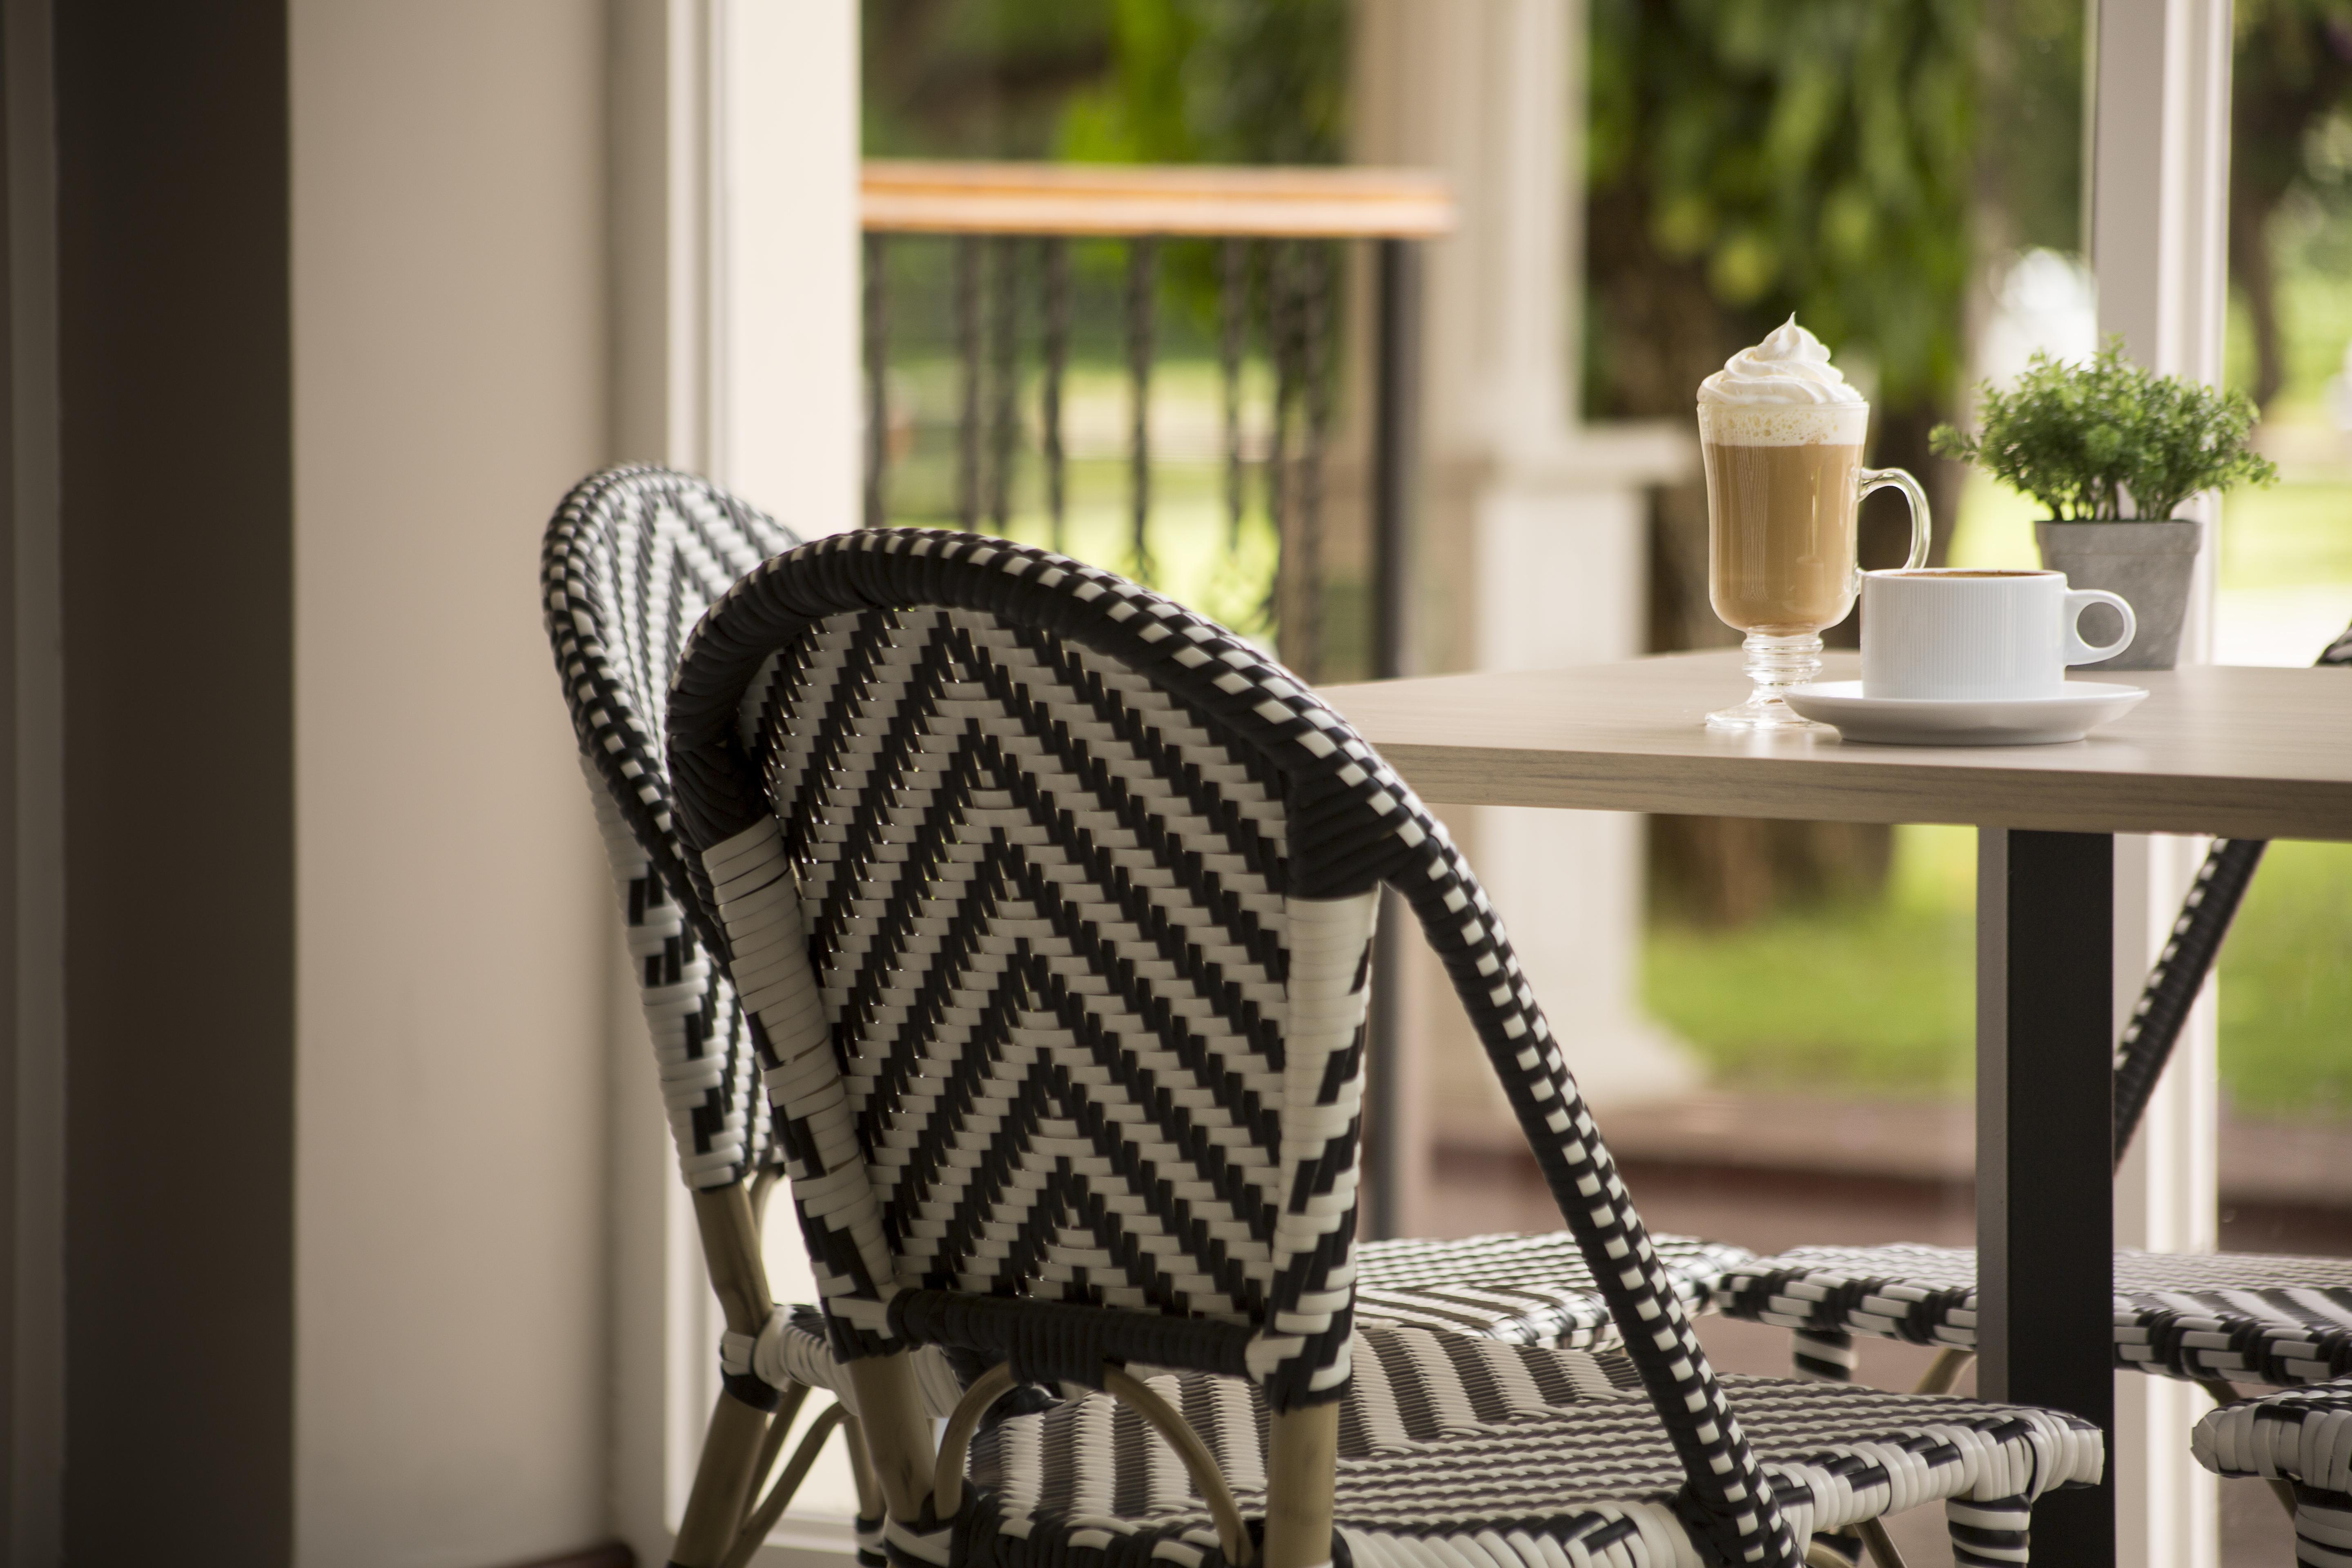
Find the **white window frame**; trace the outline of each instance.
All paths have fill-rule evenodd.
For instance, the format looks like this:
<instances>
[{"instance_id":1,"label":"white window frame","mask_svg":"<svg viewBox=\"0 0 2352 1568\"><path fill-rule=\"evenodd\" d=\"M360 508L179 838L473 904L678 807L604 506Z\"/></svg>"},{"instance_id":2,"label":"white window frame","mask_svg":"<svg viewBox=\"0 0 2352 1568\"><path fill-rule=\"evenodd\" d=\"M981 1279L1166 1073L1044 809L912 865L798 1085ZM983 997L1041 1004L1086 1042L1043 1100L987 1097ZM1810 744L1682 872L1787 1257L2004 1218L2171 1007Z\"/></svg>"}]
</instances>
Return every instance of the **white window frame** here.
<instances>
[{"instance_id":1,"label":"white window frame","mask_svg":"<svg viewBox=\"0 0 2352 1568\"><path fill-rule=\"evenodd\" d=\"M2228 288L2226 256L2231 30L2231 0L2089 0L2093 24L2089 225L2101 334L2120 333L2131 356L2158 371L2218 384L2221 377ZM2217 1244L2217 1019L2210 980L2183 1030L2116 1184L2116 1244L2165 1251L2211 1251ZM2217 1481L2190 1458L2188 1433L2210 1401L2201 1389L2170 1379L2119 1372L2116 1384L2117 1561L2166 1568L2216 1568L2219 1542ZM2210 841L2181 836L2117 836L2114 960L2116 1026L2120 1032ZM2184 663L2210 662L2215 605L2218 508L2208 495L2189 509L2207 530L2180 655Z\"/></svg>"},{"instance_id":2,"label":"white window frame","mask_svg":"<svg viewBox=\"0 0 2352 1568\"><path fill-rule=\"evenodd\" d=\"M612 279L613 455L617 459L658 461L712 478L808 537L856 526L861 489L858 398L858 11L852 0L617 0L611 14L609 200ZM627 965L617 963L611 1004L614 1525L644 1561L665 1561L690 1486L705 1424L717 1394L717 1307L706 1280L690 1204L677 1176ZM755 1560L760 1568L842 1568L854 1550L845 1520L789 1519ZM771 1248L772 1281L781 1300L807 1300L813 1290L798 1247Z\"/></svg>"}]
</instances>

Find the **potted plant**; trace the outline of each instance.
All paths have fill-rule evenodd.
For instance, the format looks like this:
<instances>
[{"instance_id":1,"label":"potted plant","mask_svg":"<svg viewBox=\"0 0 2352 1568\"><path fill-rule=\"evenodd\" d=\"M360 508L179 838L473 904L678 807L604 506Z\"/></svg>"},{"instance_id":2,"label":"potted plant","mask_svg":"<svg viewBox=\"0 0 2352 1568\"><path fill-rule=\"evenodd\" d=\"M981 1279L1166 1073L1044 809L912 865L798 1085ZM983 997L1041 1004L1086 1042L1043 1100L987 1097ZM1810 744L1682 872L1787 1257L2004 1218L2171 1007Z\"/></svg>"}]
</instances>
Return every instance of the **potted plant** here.
<instances>
[{"instance_id":1,"label":"potted plant","mask_svg":"<svg viewBox=\"0 0 2352 1568\"><path fill-rule=\"evenodd\" d=\"M2170 668L2176 661L2202 525L2171 514L2195 493L2276 481L2276 468L2248 445L2257 413L2250 398L2153 373L2125 359L2117 337L2087 363L2064 364L2037 352L2010 391L1981 387L1981 435L1967 437L1948 424L1932 431L1930 446L1937 455L1977 464L2050 510L2035 528L2044 566L2064 573L2071 585L2115 592L2133 605L2139 628L2131 647L2104 666L2121 668Z\"/></svg>"}]
</instances>

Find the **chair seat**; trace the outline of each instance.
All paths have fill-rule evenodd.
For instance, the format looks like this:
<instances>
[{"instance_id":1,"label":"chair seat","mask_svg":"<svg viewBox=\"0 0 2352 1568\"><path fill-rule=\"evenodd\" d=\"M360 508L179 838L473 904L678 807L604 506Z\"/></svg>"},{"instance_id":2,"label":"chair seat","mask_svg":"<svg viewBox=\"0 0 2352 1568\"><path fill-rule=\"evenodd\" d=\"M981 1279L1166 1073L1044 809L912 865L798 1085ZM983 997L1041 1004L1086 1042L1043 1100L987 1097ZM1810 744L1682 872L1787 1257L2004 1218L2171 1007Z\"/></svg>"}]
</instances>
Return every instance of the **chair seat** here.
<instances>
[{"instance_id":1,"label":"chair seat","mask_svg":"<svg viewBox=\"0 0 2352 1568\"><path fill-rule=\"evenodd\" d=\"M1672 1506L1685 1474L1623 1358L1373 1327L1358 1335L1349 1401L1341 1412L1336 1505L1338 1534L1357 1568L1559 1568L1563 1562L1664 1565L1708 1563ZM2069 1416L1946 1396L1898 1394L1857 1387L1729 1376L1723 1382L1798 1537L1933 1501L1967 1499L1953 1519L1993 1551L2021 1544L2026 1508L2047 1489L2097 1480L2104 1460L2097 1430ZM890 1527L891 1552L900 1563L1166 1563L1195 1568L1221 1561L1210 1516L1171 1449L1130 1410L1092 1394L1001 1423L973 1447L973 1490L955 1531ZM1245 1382L1166 1373L1147 1380L1200 1431L1247 1516L1263 1512L1265 1408Z\"/></svg>"},{"instance_id":2,"label":"chair seat","mask_svg":"<svg viewBox=\"0 0 2352 1568\"><path fill-rule=\"evenodd\" d=\"M1490 1235L1447 1240L1384 1240L1360 1244L1357 1249L1356 1321L1486 1337L1509 1342L1600 1351L1622 1342L1600 1292L1570 1234L1561 1231ZM1652 1244L1685 1310L1695 1315L1714 1310L1717 1287L1729 1270L1755 1261L1747 1248L1687 1237L1653 1236Z\"/></svg>"},{"instance_id":3,"label":"chair seat","mask_svg":"<svg viewBox=\"0 0 2352 1568\"><path fill-rule=\"evenodd\" d=\"M2352 1384L2339 1383L2284 1390L2216 1408L2200 1418L2192 1431L2192 1450L2199 1462L2215 1474L2236 1479L2285 1479L2319 1490L2352 1494Z\"/></svg>"},{"instance_id":4,"label":"chair seat","mask_svg":"<svg viewBox=\"0 0 2352 1568\"><path fill-rule=\"evenodd\" d=\"M2207 1469L2225 1478L2255 1479L2292 1483L2298 1563L2318 1568L2352 1568L2352 1384L2340 1383L2290 1389L2219 1407L2201 1417L2191 1433L2193 1457Z\"/></svg>"},{"instance_id":5,"label":"chair seat","mask_svg":"<svg viewBox=\"0 0 2352 1568\"><path fill-rule=\"evenodd\" d=\"M2185 1378L2248 1381L2284 1386L2352 1376L2352 1259L2239 1254L2174 1254L2119 1251L2115 1256L2115 1349L2117 1366ZM1809 1247L1729 1268L1717 1289L1717 1304L1727 1315L1814 1334L1860 1334L1973 1351L1978 1339L1975 1250L1899 1244L1868 1247Z\"/></svg>"}]
</instances>

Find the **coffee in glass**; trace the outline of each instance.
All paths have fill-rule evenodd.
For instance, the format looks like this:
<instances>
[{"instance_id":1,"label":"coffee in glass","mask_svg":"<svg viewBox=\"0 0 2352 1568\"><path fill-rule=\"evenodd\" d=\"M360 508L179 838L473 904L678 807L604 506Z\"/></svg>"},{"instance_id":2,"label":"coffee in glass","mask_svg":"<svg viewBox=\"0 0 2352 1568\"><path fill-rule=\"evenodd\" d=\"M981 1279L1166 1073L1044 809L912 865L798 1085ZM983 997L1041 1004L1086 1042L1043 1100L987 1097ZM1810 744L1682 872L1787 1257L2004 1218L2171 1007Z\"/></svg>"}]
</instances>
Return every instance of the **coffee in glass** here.
<instances>
[{"instance_id":1,"label":"coffee in glass","mask_svg":"<svg viewBox=\"0 0 2352 1568\"><path fill-rule=\"evenodd\" d=\"M1868 469L1861 465L1869 406L1830 363L1828 351L1792 318L1758 345L1735 355L1699 389L1697 411L1708 500L1710 599L1718 617L1746 635L1747 668L1755 687L1746 703L1709 715L1709 727L1738 730L1822 728L1797 715L1780 696L1786 688L1813 679L1821 668L1821 631L1844 618L1861 586L1857 539L1859 500L1873 490L1892 486L1905 493L1914 520L1908 567L1925 565L1930 521L1924 492L1910 474L1899 469Z\"/></svg>"}]
</instances>

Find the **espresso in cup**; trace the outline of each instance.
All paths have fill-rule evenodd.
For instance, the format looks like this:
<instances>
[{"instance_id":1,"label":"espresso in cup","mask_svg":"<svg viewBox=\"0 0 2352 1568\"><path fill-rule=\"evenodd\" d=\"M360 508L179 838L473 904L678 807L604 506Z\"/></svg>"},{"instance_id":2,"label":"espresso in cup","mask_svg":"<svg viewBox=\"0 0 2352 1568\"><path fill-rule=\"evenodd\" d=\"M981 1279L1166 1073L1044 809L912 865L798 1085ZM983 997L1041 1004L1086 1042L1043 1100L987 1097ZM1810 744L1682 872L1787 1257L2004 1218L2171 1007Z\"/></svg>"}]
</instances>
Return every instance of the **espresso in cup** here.
<instances>
[{"instance_id":1,"label":"espresso in cup","mask_svg":"<svg viewBox=\"0 0 2352 1568\"><path fill-rule=\"evenodd\" d=\"M2066 667L2105 659L2127 647L2137 631L2130 604L2110 592L2070 589L2062 573L2036 570L1904 570L1864 573L1861 634L1864 696L1947 700L2019 699L2049 696L2063 690ZM2095 603L2112 606L2122 616L2122 634L2105 647L2088 644L2076 626L2082 612Z\"/></svg>"}]
</instances>

